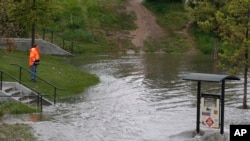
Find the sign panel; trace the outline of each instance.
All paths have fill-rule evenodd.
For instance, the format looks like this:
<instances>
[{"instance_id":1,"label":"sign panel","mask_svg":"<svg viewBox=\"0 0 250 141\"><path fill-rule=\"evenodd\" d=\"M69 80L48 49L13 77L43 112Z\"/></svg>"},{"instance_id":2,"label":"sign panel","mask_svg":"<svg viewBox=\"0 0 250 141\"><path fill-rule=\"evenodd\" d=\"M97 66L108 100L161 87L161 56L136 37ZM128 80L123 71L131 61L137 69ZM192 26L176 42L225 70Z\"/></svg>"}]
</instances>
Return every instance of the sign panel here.
<instances>
[{"instance_id":1,"label":"sign panel","mask_svg":"<svg viewBox=\"0 0 250 141\"><path fill-rule=\"evenodd\" d=\"M207 127L215 128L219 128L220 126L220 100L217 96L213 97L211 95L209 96L202 95L201 100L201 120L201 124Z\"/></svg>"}]
</instances>

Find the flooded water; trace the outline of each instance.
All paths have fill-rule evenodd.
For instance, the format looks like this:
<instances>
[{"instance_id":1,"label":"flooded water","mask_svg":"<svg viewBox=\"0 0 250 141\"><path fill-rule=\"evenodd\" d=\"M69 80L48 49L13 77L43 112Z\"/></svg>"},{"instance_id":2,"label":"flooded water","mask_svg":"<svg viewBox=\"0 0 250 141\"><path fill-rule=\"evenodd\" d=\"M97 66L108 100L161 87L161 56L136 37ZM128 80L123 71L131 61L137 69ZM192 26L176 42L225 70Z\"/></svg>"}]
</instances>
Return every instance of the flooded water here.
<instances>
[{"instance_id":1,"label":"flooded water","mask_svg":"<svg viewBox=\"0 0 250 141\"><path fill-rule=\"evenodd\" d=\"M139 55L108 55L77 58L77 65L81 69L97 75L101 81L99 84L74 97L62 100L55 106L48 107L44 108L43 116L50 118L47 120L36 122L26 122L34 128L34 132L40 141L201 141L205 140L216 141L220 140L219 130L202 127L201 128L203 134L199 135L194 134L196 127L196 82L182 80L182 77L192 72L209 73L220 73L215 69L210 56L202 56L159 54L141 54ZM229 125L234 124L250 124L250 111L236 108L241 105L243 89L243 80L238 81L226 81L225 114L225 133L222 140L228 140L229 129ZM218 90L220 86L210 86L205 86L204 90L209 90L211 87L213 92Z\"/></svg>"}]
</instances>

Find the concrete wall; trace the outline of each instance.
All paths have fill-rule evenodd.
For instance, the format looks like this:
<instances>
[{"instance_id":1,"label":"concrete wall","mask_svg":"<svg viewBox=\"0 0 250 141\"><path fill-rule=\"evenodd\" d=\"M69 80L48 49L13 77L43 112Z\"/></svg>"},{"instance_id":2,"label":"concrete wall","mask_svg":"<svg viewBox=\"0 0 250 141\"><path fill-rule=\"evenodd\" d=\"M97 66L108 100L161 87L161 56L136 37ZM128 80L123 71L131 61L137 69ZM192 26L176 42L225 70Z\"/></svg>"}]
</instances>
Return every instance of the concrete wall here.
<instances>
[{"instance_id":1,"label":"concrete wall","mask_svg":"<svg viewBox=\"0 0 250 141\"><path fill-rule=\"evenodd\" d=\"M41 39L36 39L35 42L35 44L38 44L40 48L41 54L57 55L68 56L74 56L71 53L66 51L54 44ZM23 38L10 38L10 39L15 45L17 50L24 51L28 51L30 49L31 45L31 39ZM1 38L0 41L0 48L6 48L6 42L4 38Z\"/></svg>"}]
</instances>

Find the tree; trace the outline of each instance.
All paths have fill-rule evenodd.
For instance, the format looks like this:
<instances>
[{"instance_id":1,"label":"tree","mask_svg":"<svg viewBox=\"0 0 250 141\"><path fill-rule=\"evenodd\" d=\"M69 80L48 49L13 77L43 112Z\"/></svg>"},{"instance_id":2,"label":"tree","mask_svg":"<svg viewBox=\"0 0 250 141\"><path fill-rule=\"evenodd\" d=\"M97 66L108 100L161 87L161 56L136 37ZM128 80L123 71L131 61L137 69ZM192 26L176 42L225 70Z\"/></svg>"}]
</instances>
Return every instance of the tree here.
<instances>
[{"instance_id":1,"label":"tree","mask_svg":"<svg viewBox=\"0 0 250 141\"><path fill-rule=\"evenodd\" d=\"M35 34L35 25L45 25L49 22L51 18L51 14L54 12L52 10L53 6L53 2L52 2L48 0L3 0L5 1L0 1L1 11L1 16L2 20L0 24L0 29L5 33L1 33L1 36L16 37L21 35L26 31L32 31L31 36L32 34L32 40L31 44L35 43L34 42ZM6 28L6 25L8 25L8 28ZM14 36L13 33L17 33Z\"/></svg>"},{"instance_id":2,"label":"tree","mask_svg":"<svg viewBox=\"0 0 250 141\"><path fill-rule=\"evenodd\" d=\"M199 0L201 1L193 0L189 0L187 4L190 7L188 8L190 12L192 17L193 17L195 22L197 23L199 27L205 31L214 33L214 60L217 61L218 59L218 55L219 37L219 28L220 26L216 18L216 13L220 11L226 5L225 0Z\"/></svg>"},{"instance_id":3,"label":"tree","mask_svg":"<svg viewBox=\"0 0 250 141\"><path fill-rule=\"evenodd\" d=\"M16 10L16 14L21 13L23 13L15 16L17 16L19 21L21 21L25 23L26 27L31 27L31 36L32 40L31 41L31 45L33 45L35 41L35 35L36 25L45 25L50 21L52 12L53 12L53 3L48 0L27 0L17 3L18 8Z\"/></svg>"},{"instance_id":4,"label":"tree","mask_svg":"<svg viewBox=\"0 0 250 141\"><path fill-rule=\"evenodd\" d=\"M220 27L222 32L220 34L224 41L224 43L229 47L220 54L221 58L220 65L224 67L225 68L231 68L229 69L232 73L236 73L239 72L243 67L244 82L244 86L243 103L242 107L245 109L248 108L247 103L247 92L248 76L247 78L248 72L249 63L248 56L250 43L249 39L250 19L250 1L248 0L228 0L228 2L225 11L218 12L216 16L216 17L220 24L222 26Z\"/></svg>"},{"instance_id":5,"label":"tree","mask_svg":"<svg viewBox=\"0 0 250 141\"><path fill-rule=\"evenodd\" d=\"M17 21L13 15L14 15L14 12L13 12L16 8L15 2L14 4L12 0L3 0L5 1L0 1L0 36L7 38L10 37L15 37L19 36L23 29L22 24Z\"/></svg>"}]
</instances>

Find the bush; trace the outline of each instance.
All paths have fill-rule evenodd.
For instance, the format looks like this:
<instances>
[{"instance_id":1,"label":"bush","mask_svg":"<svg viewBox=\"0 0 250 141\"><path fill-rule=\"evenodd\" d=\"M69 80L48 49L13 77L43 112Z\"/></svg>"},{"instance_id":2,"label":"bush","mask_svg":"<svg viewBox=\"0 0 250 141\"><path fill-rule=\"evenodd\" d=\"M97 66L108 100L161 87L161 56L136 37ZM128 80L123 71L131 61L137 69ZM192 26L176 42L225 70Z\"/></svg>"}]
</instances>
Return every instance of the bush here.
<instances>
[{"instance_id":1,"label":"bush","mask_svg":"<svg viewBox=\"0 0 250 141\"><path fill-rule=\"evenodd\" d=\"M204 31L200 29L197 25L193 24L191 27L191 34L195 37L197 45L197 48L204 54L212 54L213 52L214 42L213 33L204 32Z\"/></svg>"}]
</instances>

